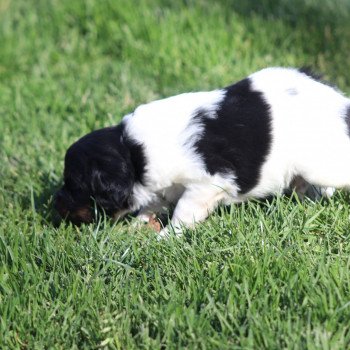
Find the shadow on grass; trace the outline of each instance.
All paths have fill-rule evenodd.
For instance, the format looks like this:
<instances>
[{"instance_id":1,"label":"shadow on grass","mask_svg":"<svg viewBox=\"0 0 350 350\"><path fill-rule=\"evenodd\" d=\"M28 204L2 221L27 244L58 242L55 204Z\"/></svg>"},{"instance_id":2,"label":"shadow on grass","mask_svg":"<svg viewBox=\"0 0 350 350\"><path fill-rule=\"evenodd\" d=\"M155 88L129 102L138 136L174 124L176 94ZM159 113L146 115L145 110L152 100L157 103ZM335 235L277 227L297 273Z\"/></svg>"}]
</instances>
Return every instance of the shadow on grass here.
<instances>
[{"instance_id":1,"label":"shadow on grass","mask_svg":"<svg viewBox=\"0 0 350 350\"><path fill-rule=\"evenodd\" d=\"M318 1L298 0L265 0L257 1L253 0L239 1L235 1L223 0L223 4L240 16L248 19L257 18L263 19L267 28L273 26L276 21L283 22L284 27L291 33L293 39L290 42L290 49L292 52L295 46L301 47L303 52L308 56L308 61L304 64L316 71L327 72L332 81L335 78L344 81L343 85L348 85L350 81L347 75L344 77L344 63L350 68L343 55L348 51L349 47L348 43L350 39L350 2L343 0L322 0ZM285 41L285 35L281 34L281 36L275 43L275 47L280 44L278 40Z\"/></svg>"},{"instance_id":2,"label":"shadow on grass","mask_svg":"<svg viewBox=\"0 0 350 350\"><path fill-rule=\"evenodd\" d=\"M308 27L324 25L335 26L344 24L350 17L350 5L348 2L340 0L331 1L327 0L316 1L296 0L263 0L257 1L253 0L237 1L224 1L225 6L230 7L237 13L243 16L259 16L267 20L279 19L290 25L304 25Z\"/></svg>"},{"instance_id":3,"label":"shadow on grass","mask_svg":"<svg viewBox=\"0 0 350 350\"><path fill-rule=\"evenodd\" d=\"M42 185L43 190L38 193L34 193L33 196L35 208L36 213L41 217L43 223L47 225L52 225L56 227L60 224L61 220L58 214L55 210L53 205L53 201L54 195L61 185L61 182L54 179L50 173L44 173L40 178L40 182Z\"/></svg>"}]
</instances>

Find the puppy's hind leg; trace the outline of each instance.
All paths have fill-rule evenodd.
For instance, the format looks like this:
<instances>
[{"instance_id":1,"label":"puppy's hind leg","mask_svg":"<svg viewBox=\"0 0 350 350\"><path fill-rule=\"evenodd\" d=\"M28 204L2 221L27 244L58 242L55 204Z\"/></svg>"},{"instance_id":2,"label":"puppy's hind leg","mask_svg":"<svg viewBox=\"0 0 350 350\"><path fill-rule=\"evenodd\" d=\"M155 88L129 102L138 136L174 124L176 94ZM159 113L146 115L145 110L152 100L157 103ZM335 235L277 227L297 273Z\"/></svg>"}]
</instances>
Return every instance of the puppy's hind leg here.
<instances>
[{"instance_id":1,"label":"puppy's hind leg","mask_svg":"<svg viewBox=\"0 0 350 350\"><path fill-rule=\"evenodd\" d=\"M306 197L314 201L317 201L324 197L329 198L333 195L335 191L335 187L324 187L313 185L308 182L303 178L300 176L296 176L292 181L289 187L289 191L295 190L295 191L298 196L300 200L302 200Z\"/></svg>"},{"instance_id":2,"label":"puppy's hind leg","mask_svg":"<svg viewBox=\"0 0 350 350\"><path fill-rule=\"evenodd\" d=\"M175 208L170 224L176 235L181 235L181 227L194 227L195 224L206 219L211 212L215 209L222 199L228 196L227 192L221 188L212 184L193 184L188 186L179 200ZM168 226L160 232L159 237L168 237L172 229Z\"/></svg>"},{"instance_id":3,"label":"puppy's hind leg","mask_svg":"<svg viewBox=\"0 0 350 350\"><path fill-rule=\"evenodd\" d=\"M302 169L302 176L307 183L311 184L313 188L317 187L321 188L321 194L330 197L333 193L335 189L343 189L350 190L350 147L348 155L334 153L334 155L329 157L323 156L323 162L318 162L313 164L310 162L306 168Z\"/></svg>"}]
</instances>

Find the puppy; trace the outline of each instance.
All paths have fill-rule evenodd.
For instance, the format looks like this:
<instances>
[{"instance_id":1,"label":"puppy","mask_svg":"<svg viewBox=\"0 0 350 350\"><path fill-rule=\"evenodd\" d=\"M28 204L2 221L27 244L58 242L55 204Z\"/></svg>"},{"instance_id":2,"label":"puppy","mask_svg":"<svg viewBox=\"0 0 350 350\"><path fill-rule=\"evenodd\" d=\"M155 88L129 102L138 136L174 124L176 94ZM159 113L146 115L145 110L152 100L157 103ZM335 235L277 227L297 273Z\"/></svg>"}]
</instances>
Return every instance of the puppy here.
<instances>
[{"instance_id":1,"label":"puppy","mask_svg":"<svg viewBox=\"0 0 350 350\"><path fill-rule=\"evenodd\" d=\"M160 232L160 236L167 236L170 232L181 233L181 227L190 227L203 220L221 203L227 205L279 193L293 185L302 194L308 191L310 184L321 187L323 193L331 195L334 188L350 188L350 100L335 89L318 81L303 71L289 68L266 68L228 87L207 92L185 93L139 106L134 112L125 116L119 125L95 131L81 138L68 149L65 158L64 183L55 200L60 215L76 224L91 222L94 217L93 208L100 208L108 215L117 219L131 212L139 211L138 217L146 219L154 212L158 213L168 209L171 204L175 206L170 225Z\"/></svg>"}]
</instances>

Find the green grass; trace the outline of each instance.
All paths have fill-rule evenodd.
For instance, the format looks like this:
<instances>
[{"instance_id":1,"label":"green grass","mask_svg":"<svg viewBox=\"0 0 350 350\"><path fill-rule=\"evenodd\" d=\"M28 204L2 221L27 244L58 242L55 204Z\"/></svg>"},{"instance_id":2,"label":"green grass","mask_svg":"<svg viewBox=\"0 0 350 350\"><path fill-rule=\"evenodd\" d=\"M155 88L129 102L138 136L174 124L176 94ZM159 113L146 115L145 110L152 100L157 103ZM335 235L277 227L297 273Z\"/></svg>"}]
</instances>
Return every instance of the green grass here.
<instances>
[{"instance_id":1,"label":"green grass","mask_svg":"<svg viewBox=\"0 0 350 350\"><path fill-rule=\"evenodd\" d=\"M91 130L117 123L121 117L141 103L185 91L211 89L229 84L260 68L271 65L312 66L350 95L350 3L346 0L179 1L169 0L95 0L0 0L0 349L181 349L345 349L350 347L350 283L349 196L341 191L329 201L321 203L301 202L293 198L280 197L268 202L256 201L220 210L181 239L158 242L152 232L106 221L78 229L68 225L53 227L52 194L60 184L65 150L76 139Z\"/></svg>"}]
</instances>

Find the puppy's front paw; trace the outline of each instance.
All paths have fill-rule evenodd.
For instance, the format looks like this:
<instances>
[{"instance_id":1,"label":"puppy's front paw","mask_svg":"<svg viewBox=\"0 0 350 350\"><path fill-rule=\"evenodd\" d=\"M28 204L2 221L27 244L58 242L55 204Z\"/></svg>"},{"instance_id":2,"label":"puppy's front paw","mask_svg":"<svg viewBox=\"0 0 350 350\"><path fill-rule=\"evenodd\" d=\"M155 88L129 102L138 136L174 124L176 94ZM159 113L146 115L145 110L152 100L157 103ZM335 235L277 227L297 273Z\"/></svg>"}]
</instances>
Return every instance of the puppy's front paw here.
<instances>
[{"instance_id":1,"label":"puppy's front paw","mask_svg":"<svg viewBox=\"0 0 350 350\"><path fill-rule=\"evenodd\" d=\"M167 238L169 238L171 233L170 234L169 229L170 228L166 227L162 229L157 236L157 240L169 239Z\"/></svg>"},{"instance_id":2,"label":"puppy's front paw","mask_svg":"<svg viewBox=\"0 0 350 350\"><path fill-rule=\"evenodd\" d=\"M146 225L150 228L156 232L160 232L162 227L160 222L157 218L155 214L147 213L142 213L137 216L136 219L133 224L134 227L140 228L144 225Z\"/></svg>"},{"instance_id":3,"label":"puppy's front paw","mask_svg":"<svg viewBox=\"0 0 350 350\"><path fill-rule=\"evenodd\" d=\"M167 239L171 237L172 236L178 238L182 236L182 232L181 228L177 227L176 228L167 226L161 230L157 236L157 239L160 240Z\"/></svg>"}]
</instances>

